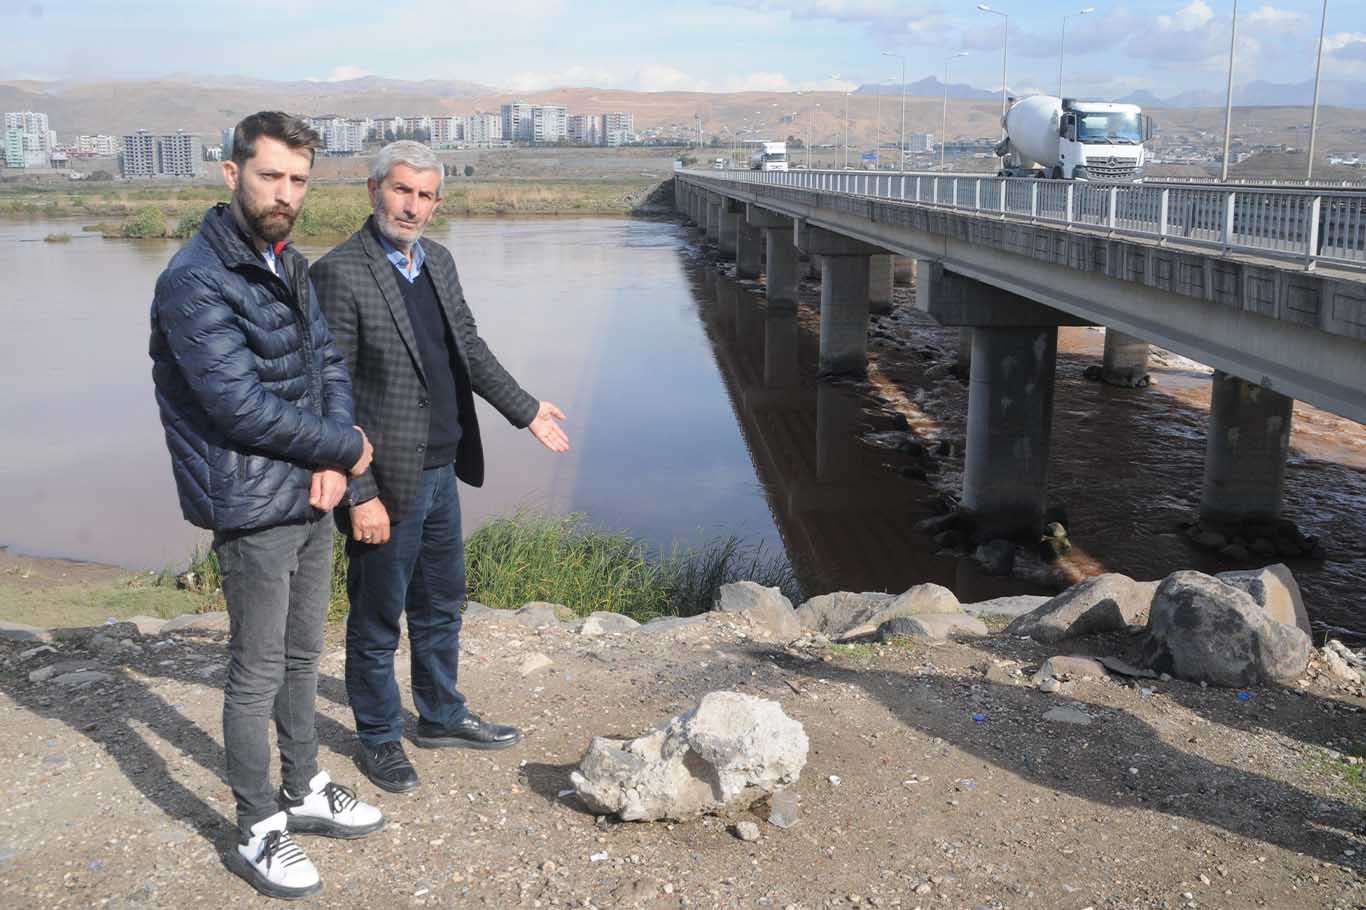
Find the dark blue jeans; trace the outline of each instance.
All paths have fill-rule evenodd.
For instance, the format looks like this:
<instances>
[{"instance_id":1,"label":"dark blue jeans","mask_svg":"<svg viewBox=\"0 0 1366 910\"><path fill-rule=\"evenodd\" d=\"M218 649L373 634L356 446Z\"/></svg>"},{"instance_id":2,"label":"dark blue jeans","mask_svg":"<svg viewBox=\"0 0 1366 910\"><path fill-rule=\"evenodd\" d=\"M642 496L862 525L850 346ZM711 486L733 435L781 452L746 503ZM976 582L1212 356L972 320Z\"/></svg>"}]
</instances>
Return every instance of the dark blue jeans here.
<instances>
[{"instance_id":1,"label":"dark blue jeans","mask_svg":"<svg viewBox=\"0 0 1366 910\"><path fill-rule=\"evenodd\" d=\"M457 482L453 465L425 470L421 490L404 518L391 526L391 539L384 545L367 545L348 538L348 595L346 686L360 741L370 747L402 738L403 722L399 692L393 669L394 655L400 636L399 618L406 612L411 650L411 681L413 700L421 720L443 726L460 722L466 714L465 699L456 687L462 609L467 592Z\"/></svg>"}]
</instances>

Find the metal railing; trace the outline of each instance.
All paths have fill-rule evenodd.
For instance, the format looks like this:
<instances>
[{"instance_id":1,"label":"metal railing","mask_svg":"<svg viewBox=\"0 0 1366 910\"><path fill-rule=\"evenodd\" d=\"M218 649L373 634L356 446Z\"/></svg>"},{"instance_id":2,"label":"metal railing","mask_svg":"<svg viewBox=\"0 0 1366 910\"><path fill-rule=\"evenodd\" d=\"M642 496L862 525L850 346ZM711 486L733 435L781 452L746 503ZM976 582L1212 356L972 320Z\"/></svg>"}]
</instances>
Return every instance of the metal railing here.
<instances>
[{"instance_id":1,"label":"metal railing","mask_svg":"<svg viewBox=\"0 0 1366 910\"><path fill-rule=\"evenodd\" d=\"M1366 269L1366 192L1279 188L1121 184L931 173L800 170L789 171L713 170L691 169L680 173L705 180L809 190L985 214L1007 219L1103 230L1107 235L1178 243L1299 262L1309 270L1320 263Z\"/></svg>"}]
</instances>

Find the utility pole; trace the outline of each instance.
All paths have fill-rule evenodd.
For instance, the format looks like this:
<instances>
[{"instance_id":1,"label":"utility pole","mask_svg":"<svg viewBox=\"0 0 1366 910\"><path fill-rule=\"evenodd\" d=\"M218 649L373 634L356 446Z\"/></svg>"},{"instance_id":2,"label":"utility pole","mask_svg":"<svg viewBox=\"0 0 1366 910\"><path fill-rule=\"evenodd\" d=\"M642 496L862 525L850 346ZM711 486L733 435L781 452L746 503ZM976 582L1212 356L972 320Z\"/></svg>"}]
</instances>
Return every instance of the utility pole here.
<instances>
[{"instance_id":1,"label":"utility pole","mask_svg":"<svg viewBox=\"0 0 1366 910\"><path fill-rule=\"evenodd\" d=\"M1317 117L1318 117L1320 81L1324 39L1326 23L1328 0L1323 0L1323 6L1321 22L1321 30L1318 47L1316 63L1316 70L1308 149L1308 160L1306 178L1306 182L1312 182L1314 164Z\"/></svg>"},{"instance_id":2,"label":"utility pole","mask_svg":"<svg viewBox=\"0 0 1366 910\"><path fill-rule=\"evenodd\" d=\"M1237 12L1237 0L1234 0L1230 44L1228 75L1226 103L1226 114L1224 144L1220 177L1220 182L1226 182L1228 177L1231 131L1233 82L1235 66Z\"/></svg>"}]
</instances>

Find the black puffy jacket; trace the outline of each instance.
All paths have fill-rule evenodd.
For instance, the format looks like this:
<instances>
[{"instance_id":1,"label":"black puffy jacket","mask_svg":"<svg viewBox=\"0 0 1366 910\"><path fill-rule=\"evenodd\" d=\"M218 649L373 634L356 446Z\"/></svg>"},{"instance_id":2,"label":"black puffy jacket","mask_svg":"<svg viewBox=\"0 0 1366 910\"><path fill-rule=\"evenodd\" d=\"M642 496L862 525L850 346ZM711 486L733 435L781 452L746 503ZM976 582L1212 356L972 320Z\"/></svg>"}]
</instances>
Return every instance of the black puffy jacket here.
<instances>
[{"instance_id":1,"label":"black puffy jacket","mask_svg":"<svg viewBox=\"0 0 1366 910\"><path fill-rule=\"evenodd\" d=\"M310 285L306 257L286 245L277 255L277 267L287 280L275 276L251 246L225 203L208 211L197 234L178 251L158 280L152 305L150 350L156 394L184 517L194 525L218 531L264 528L320 515L308 502L312 472L321 467L349 468L359 459L363 443L355 424L351 390L344 360L334 343Z\"/></svg>"}]
</instances>

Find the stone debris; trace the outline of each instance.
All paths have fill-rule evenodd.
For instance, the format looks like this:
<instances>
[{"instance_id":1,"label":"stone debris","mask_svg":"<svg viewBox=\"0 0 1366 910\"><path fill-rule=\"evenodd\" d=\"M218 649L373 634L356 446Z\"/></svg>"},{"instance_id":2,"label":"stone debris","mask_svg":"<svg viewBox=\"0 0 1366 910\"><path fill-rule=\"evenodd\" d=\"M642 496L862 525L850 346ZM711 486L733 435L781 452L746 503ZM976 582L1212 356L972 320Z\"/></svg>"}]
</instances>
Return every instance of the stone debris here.
<instances>
[{"instance_id":1,"label":"stone debris","mask_svg":"<svg viewBox=\"0 0 1366 910\"><path fill-rule=\"evenodd\" d=\"M1052 722L1086 726L1092 724L1093 718L1083 710L1074 707L1064 706L1057 706L1043 713L1043 720Z\"/></svg>"},{"instance_id":2,"label":"stone debris","mask_svg":"<svg viewBox=\"0 0 1366 910\"><path fill-rule=\"evenodd\" d=\"M1013 619L1034 611L1052 598L1041 595L1016 595L993 599L973 604L962 604L962 610L975 616L995 616L1008 617Z\"/></svg>"},{"instance_id":3,"label":"stone debris","mask_svg":"<svg viewBox=\"0 0 1366 910\"><path fill-rule=\"evenodd\" d=\"M1145 622L1158 582L1138 582L1118 573L1110 573L1081 581L1031 612L1018 618L1006 630L1007 634L1028 637L1044 643L1053 643L1069 637L1126 631Z\"/></svg>"},{"instance_id":4,"label":"stone debris","mask_svg":"<svg viewBox=\"0 0 1366 910\"><path fill-rule=\"evenodd\" d=\"M1312 651L1311 638L1296 626L1280 623L1245 591L1210 576L1194 571L1179 571L1164 580L1154 598L1144 649L1145 662L1153 669L1190 681L1234 688L1244 688L1263 684L1292 685L1305 671Z\"/></svg>"},{"instance_id":5,"label":"stone debris","mask_svg":"<svg viewBox=\"0 0 1366 910\"><path fill-rule=\"evenodd\" d=\"M536 652L526 656L521 662L518 669L519 674L524 677L530 676L539 671L547 668L553 665L552 659L543 653Z\"/></svg>"},{"instance_id":6,"label":"stone debris","mask_svg":"<svg viewBox=\"0 0 1366 910\"><path fill-rule=\"evenodd\" d=\"M734 826L734 830L736 837L742 841L749 842L753 842L760 839L760 831L758 825L751 821L741 821Z\"/></svg>"},{"instance_id":7,"label":"stone debris","mask_svg":"<svg viewBox=\"0 0 1366 910\"><path fill-rule=\"evenodd\" d=\"M1149 669L1137 667L1117 657L1106 655L1097 659L1105 668L1115 673L1132 678L1158 678L1159 674Z\"/></svg>"},{"instance_id":8,"label":"stone debris","mask_svg":"<svg viewBox=\"0 0 1366 910\"><path fill-rule=\"evenodd\" d=\"M953 593L940 585L929 583L914 586L896 597L887 594L838 592L813 598L802 605L797 614L804 628L827 635L837 640L846 640L875 635L881 626L898 617L921 616L929 614L962 614L959 602Z\"/></svg>"},{"instance_id":9,"label":"stone debris","mask_svg":"<svg viewBox=\"0 0 1366 910\"><path fill-rule=\"evenodd\" d=\"M230 619L227 611L216 611L196 614L184 614L168 620L164 623L158 633L163 635L186 630L217 631L226 632L230 630Z\"/></svg>"},{"instance_id":10,"label":"stone debris","mask_svg":"<svg viewBox=\"0 0 1366 910\"><path fill-rule=\"evenodd\" d=\"M694 709L677 716L650 733L630 741L595 737L571 781L583 803L595 813L616 815L623 820L679 820L721 810L742 811L780 788L797 783L810 746L802 725L785 714L778 703L731 691L709 692Z\"/></svg>"},{"instance_id":11,"label":"stone debris","mask_svg":"<svg viewBox=\"0 0 1366 910\"><path fill-rule=\"evenodd\" d=\"M110 681L114 678L110 673L94 670L82 670L54 676L51 680L52 684L72 687L83 686L94 683Z\"/></svg>"},{"instance_id":12,"label":"stone debris","mask_svg":"<svg viewBox=\"0 0 1366 910\"><path fill-rule=\"evenodd\" d=\"M939 613L916 616L897 616L881 624L877 630L878 640L884 641L897 637L907 637L936 642L946 641L951 637L974 637L987 635L989 631L981 619L964 612L954 613Z\"/></svg>"},{"instance_id":13,"label":"stone debris","mask_svg":"<svg viewBox=\"0 0 1366 910\"><path fill-rule=\"evenodd\" d=\"M573 613L568 608L561 605L544 602L530 602L525 604L513 613L516 620L526 626L533 628L540 628L550 626L559 626L562 618L573 618Z\"/></svg>"},{"instance_id":14,"label":"stone debris","mask_svg":"<svg viewBox=\"0 0 1366 910\"><path fill-rule=\"evenodd\" d=\"M48 630L20 623L0 619L0 639L24 642L47 642L53 639L52 633Z\"/></svg>"},{"instance_id":15,"label":"stone debris","mask_svg":"<svg viewBox=\"0 0 1366 910\"><path fill-rule=\"evenodd\" d=\"M1330 646L1326 646L1318 653L1332 677L1341 682L1351 684L1360 684L1366 680L1366 675L1352 666L1348 662L1338 650ZM1334 640L1328 644L1336 644L1341 647L1341 643Z\"/></svg>"},{"instance_id":16,"label":"stone debris","mask_svg":"<svg viewBox=\"0 0 1366 910\"><path fill-rule=\"evenodd\" d=\"M749 580L723 585L718 591L714 611L738 618L746 632L756 640L786 642L802 637L803 630L790 601L777 587L764 587Z\"/></svg>"},{"instance_id":17,"label":"stone debris","mask_svg":"<svg viewBox=\"0 0 1366 910\"><path fill-rule=\"evenodd\" d=\"M579 634L588 637L619 633L626 633L640 627L640 623L626 615L618 613L598 611L592 613L582 621L578 629Z\"/></svg>"},{"instance_id":18,"label":"stone debris","mask_svg":"<svg viewBox=\"0 0 1366 910\"><path fill-rule=\"evenodd\" d=\"M1030 681L1037 685L1050 678L1060 681L1094 679L1104 679L1107 675L1105 667L1101 662L1093 658L1081 656L1055 656L1047 659Z\"/></svg>"}]
</instances>

